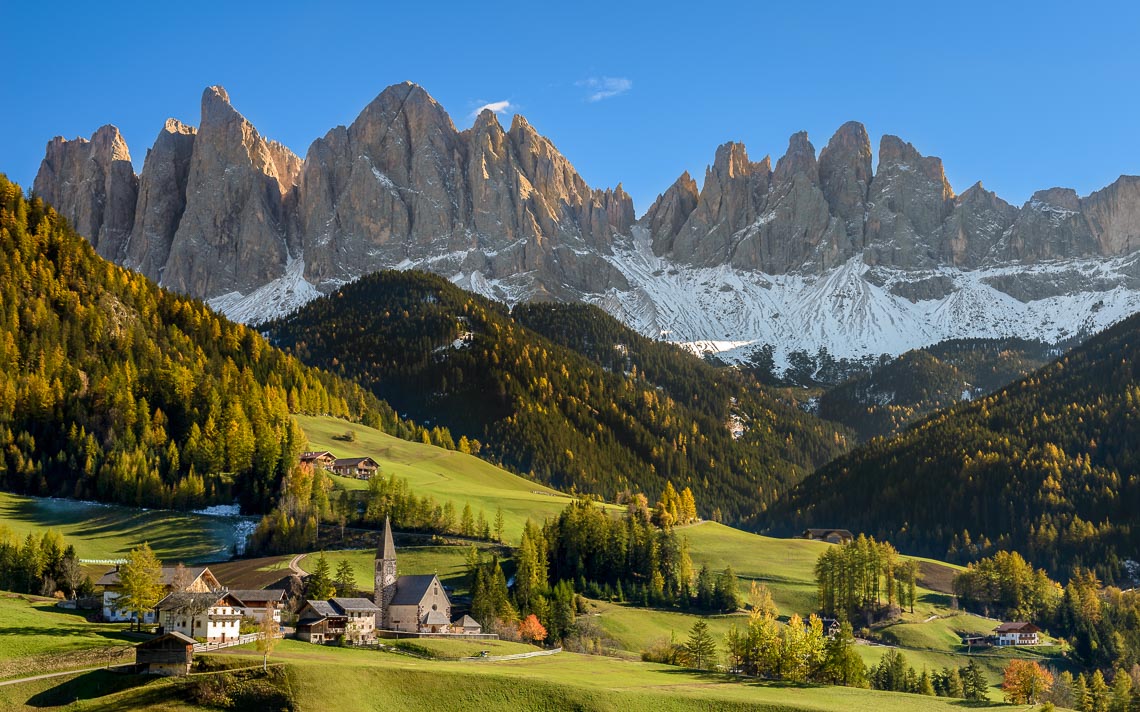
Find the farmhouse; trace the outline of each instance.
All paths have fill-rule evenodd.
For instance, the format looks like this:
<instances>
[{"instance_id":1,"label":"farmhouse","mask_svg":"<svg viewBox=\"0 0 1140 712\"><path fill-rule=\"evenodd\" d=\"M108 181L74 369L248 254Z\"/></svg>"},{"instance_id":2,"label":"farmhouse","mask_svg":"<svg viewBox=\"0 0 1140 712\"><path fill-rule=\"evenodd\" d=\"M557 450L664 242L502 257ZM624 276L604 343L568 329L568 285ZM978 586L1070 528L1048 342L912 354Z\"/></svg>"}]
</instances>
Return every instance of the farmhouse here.
<instances>
[{"instance_id":1,"label":"farmhouse","mask_svg":"<svg viewBox=\"0 0 1140 712\"><path fill-rule=\"evenodd\" d=\"M360 479L368 479L378 471L380 467L372 458L368 457L358 458L336 459L331 466L332 471L338 475Z\"/></svg>"},{"instance_id":2,"label":"farmhouse","mask_svg":"<svg viewBox=\"0 0 1140 712\"><path fill-rule=\"evenodd\" d=\"M183 676L188 674L191 666L195 641L191 638L179 632L170 632L136 645L136 664L140 672L147 674L174 676Z\"/></svg>"},{"instance_id":3,"label":"farmhouse","mask_svg":"<svg viewBox=\"0 0 1140 712\"><path fill-rule=\"evenodd\" d=\"M1007 622L998 626L994 631L997 635L997 646L1034 646L1039 644L1039 637L1040 629L1031 623L1025 622Z\"/></svg>"},{"instance_id":4,"label":"farmhouse","mask_svg":"<svg viewBox=\"0 0 1140 712\"><path fill-rule=\"evenodd\" d=\"M809 540L817 540L835 544L845 544L853 541L855 537L849 530L843 529L809 528L802 533L801 538Z\"/></svg>"},{"instance_id":5,"label":"farmhouse","mask_svg":"<svg viewBox=\"0 0 1140 712\"><path fill-rule=\"evenodd\" d=\"M327 470L331 469L337 458L329 451L308 451L300 454L300 464L308 464L314 467L319 467Z\"/></svg>"},{"instance_id":6,"label":"farmhouse","mask_svg":"<svg viewBox=\"0 0 1140 712\"><path fill-rule=\"evenodd\" d=\"M347 617L344 612L336 609L330 601L311 600L306 602L298 614L298 620L296 628L297 638L306 642L320 644L336 641L338 637L345 635L347 624Z\"/></svg>"},{"instance_id":7,"label":"farmhouse","mask_svg":"<svg viewBox=\"0 0 1140 712\"><path fill-rule=\"evenodd\" d=\"M193 567L163 566L161 570L161 579L165 593L172 593L177 588L184 591L205 592L222 588L221 584L207 567ZM115 604L121 593L121 585L118 566L102 576L96 584L103 587L103 620L110 622L135 621L135 613L122 610ZM154 623L156 619L154 612L147 612L143 618L143 623Z\"/></svg>"},{"instance_id":8,"label":"farmhouse","mask_svg":"<svg viewBox=\"0 0 1140 712\"><path fill-rule=\"evenodd\" d=\"M206 592L185 591L170 593L156 605L161 633L178 632L195 639L202 639L208 642L225 642L239 637L243 603L225 588Z\"/></svg>"},{"instance_id":9,"label":"farmhouse","mask_svg":"<svg viewBox=\"0 0 1140 712\"><path fill-rule=\"evenodd\" d=\"M239 613L243 616L261 621L266 610L270 610L274 621L280 623L281 617L281 609L284 603L285 591L280 589L265 589L261 590L231 590L230 594L240 601Z\"/></svg>"}]
</instances>

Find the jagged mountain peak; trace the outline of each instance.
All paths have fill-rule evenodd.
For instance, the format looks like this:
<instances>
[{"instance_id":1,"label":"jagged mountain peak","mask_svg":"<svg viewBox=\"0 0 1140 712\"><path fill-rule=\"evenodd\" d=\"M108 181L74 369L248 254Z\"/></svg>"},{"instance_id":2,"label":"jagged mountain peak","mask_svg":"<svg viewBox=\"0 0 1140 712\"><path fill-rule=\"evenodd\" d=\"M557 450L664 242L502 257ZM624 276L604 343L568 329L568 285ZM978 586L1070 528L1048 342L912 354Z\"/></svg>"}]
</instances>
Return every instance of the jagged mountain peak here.
<instances>
[{"instance_id":1,"label":"jagged mountain peak","mask_svg":"<svg viewBox=\"0 0 1140 712\"><path fill-rule=\"evenodd\" d=\"M1121 284L1127 289L1086 295L1113 302L1097 314L1117 314L1140 289L1140 276L1049 278L1036 266L1061 260L1110 260L1140 251L1140 177L1126 176L1083 199L1064 188L1040 192L1018 208L977 184L956 197L940 161L893 134L881 137L877 171L867 128L853 120L838 127L818 154L806 132L792 134L779 160L752 161L743 142L718 145L701 184L684 171L635 223L632 201L621 183L612 188L591 188L555 145L519 114L506 127L492 111L483 111L464 132L424 89L408 81L381 90L348 127L336 127L310 145L304 161L262 135L236 110L222 87L206 88L199 128L168 120L147 156L141 179L133 175L125 140L111 126L89 140L50 142L35 188L90 237L99 252L248 320L271 316L372 271L395 266L423 268L446 275L458 284L512 303L532 298L597 301L653 334L664 328L694 339L774 334L808 348L853 349L828 340L839 331L813 327L816 312L783 329L810 310L791 308L767 289L817 289L860 327L847 335L875 353L923 345L926 334L956 335L943 324L875 346L897 324L914 324L906 309L927 309L931 299L966 303L981 322L1010 297L1026 302ZM665 294L656 284L678 279L678 294ZM1053 329L1031 312L1016 318ZM718 315L700 319L715 303Z\"/></svg>"},{"instance_id":2,"label":"jagged mountain peak","mask_svg":"<svg viewBox=\"0 0 1140 712\"><path fill-rule=\"evenodd\" d=\"M172 117L167 119L162 130L167 133L176 134L193 135L197 133L197 128L193 126L186 124L175 118Z\"/></svg>"},{"instance_id":3,"label":"jagged mountain peak","mask_svg":"<svg viewBox=\"0 0 1140 712\"><path fill-rule=\"evenodd\" d=\"M953 192L946 178L941 158L933 156L924 156L910 143L905 141L897 136L886 134L881 138L879 153L879 172L885 169L910 170L916 170L930 180L942 183L944 187L945 198L953 198Z\"/></svg>"},{"instance_id":4,"label":"jagged mountain peak","mask_svg":"<svg viewBox=\"0 0 1140 712\"><path fill-rule=\"evenodd\" d=\"M785 153L777 162L773 178L778 181L790 179L795 173L802 173L806 175L814 182L818 182L818 170L815 151L806 131L801 131L793 134L789 139L788 147Z\"/></svg>"}]
</instances>

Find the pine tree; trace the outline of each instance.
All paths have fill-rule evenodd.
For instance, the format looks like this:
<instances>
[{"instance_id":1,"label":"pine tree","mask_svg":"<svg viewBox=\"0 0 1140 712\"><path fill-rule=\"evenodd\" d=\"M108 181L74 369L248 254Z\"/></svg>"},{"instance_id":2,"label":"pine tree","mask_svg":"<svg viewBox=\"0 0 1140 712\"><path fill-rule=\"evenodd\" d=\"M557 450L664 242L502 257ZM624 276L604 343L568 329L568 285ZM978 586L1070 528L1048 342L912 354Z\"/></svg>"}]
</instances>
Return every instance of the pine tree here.
<instances>
[{"instance_id":1,"label":"pine tree","mask_svg":"<svg viewBox=\"0 0 1140 712\"><path fill-rule=\"evenodd\" d=\"M314 569L309 574L306 580L306 598L314 600L325 600L335 595L335 587L332 580L330 564L322 551Z\"/></svg>"},{"instance_id":2,"label":"pine tree","mask_svg":"<svg viewBox=\"0 0 1140 712\"><path fill-rule=\"evenodd\" d=\"M962 673L963 697L970 701L982 701L988 698L988 690L989 686L982 669L975 659L971 658Z\"/></svg>"},{"instance_id":3,"label":"pine tree","mask_svg":"<svg viewBox=\"0 0 1140 712\"><path fill-rule=\"evenodd\" d=\"M710 669L716 662L717 647L705 621L701 618L693 626L690 632L689 638L684 647L690 663L694 668L702 670Z\"/></svg>"},{"instance_id":4,"label":"pine tree","mask_svg":"<svg viewBox=\"0 0 1140 712\"><path fill-rule=\"evenodd\" d=\"M1088 688L1088 696L1090 704L1090 712L1108 712L1110 697L1110 692L1103 675L1098 668L1093 674L1089 681Z\"/></svg>"},{"instance_id":5,"label":"pine tree","mask_svg":"<svg viewBox=\"0 0 1140 712\"><path fill-rule=\"evenodd\" d=\"M334 582L336 591L339 596L349 596L355 592L357 586L354 571L350 562L346 559L341 559L338 563L335 574L335 580Z\"/></svg>"},{"instance_id":6,"label":"pine tree","mask_svg":"<svg viewBox=\"0 0 1140 712\"><path fill-rule=\"evenodd\" d=\"M470 538L476 536L475 524L471 507L469 502L465 503L461 514L460 525L460 533L465 537Z\"/></svg>"},{"instance_id":7,"label":"pine tree","mask_svg":"<svg viewBox=\"0 0 1140 712\"><path fill-rule=\"evenodd\" d=\"M935 696L935 691L932 682L931 677L928 673L925 666L919 678L918 687L918 693L927 696Z\"/></svg>"},{"instance_id":8,"label":"pine tree","mask_svg":"<svg viewBox=\"0 0 1140 712\"><path fill-rule=\"evenodd\" d=\"M947 683L947 696L953 698L963 698L965 693L961 673L957 667L953 667L949 671L946 677Z\"/></svg>"},{"instance_id":9,"label":"pine tree","mask_svg":"<svg viewBox=\"0 0 1140 712\"><path fill-rule=\"evenodd\" d=\"M503 537L505 526L504 515L501 507L497 509L494 526L494 530L495 542L503 543Z\"/></svg>"}]
</instances>

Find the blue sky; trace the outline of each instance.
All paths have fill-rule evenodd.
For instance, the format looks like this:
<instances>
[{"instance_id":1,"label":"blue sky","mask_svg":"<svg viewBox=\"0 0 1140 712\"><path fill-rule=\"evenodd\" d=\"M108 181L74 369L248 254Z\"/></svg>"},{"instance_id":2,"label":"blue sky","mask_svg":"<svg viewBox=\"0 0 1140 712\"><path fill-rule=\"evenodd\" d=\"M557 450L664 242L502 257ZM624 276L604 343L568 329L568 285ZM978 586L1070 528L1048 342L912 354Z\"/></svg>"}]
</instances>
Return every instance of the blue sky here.
<instances>
[{"instance_id":1,"label":"blue sky","mask_svg":"<svg viewBox=\"0 0 1140 712\"><path fill-rule=\"evenodd\" d=\"M1036 189L1065 184L1085 195L1125 173L1140 173L1140 7L1135 3L871 2L604 3L390 2L330 3L8 3L0 38L6 65L0 81L0 170L29 187L50 137L88 135L105 122L121 127L138 167L168 115L197 125L201 90L212 83L225 85L235 106L265 134L304 155L311 141L337 124L347 124L385 86L408 79L423 85L465 129L476 106L496 103L507 125L514 110L523 114L564 153L593 186L626 185L639 213L685 169L700 181L719 143L743 140L754 160L784 153L790 133L807 129L818 151L846 119L864 121L876 146L882 133L898 134L928 155L942 156L951 182L959 193L977 180L1017 205Z\"/></svg>"}]
</instances>

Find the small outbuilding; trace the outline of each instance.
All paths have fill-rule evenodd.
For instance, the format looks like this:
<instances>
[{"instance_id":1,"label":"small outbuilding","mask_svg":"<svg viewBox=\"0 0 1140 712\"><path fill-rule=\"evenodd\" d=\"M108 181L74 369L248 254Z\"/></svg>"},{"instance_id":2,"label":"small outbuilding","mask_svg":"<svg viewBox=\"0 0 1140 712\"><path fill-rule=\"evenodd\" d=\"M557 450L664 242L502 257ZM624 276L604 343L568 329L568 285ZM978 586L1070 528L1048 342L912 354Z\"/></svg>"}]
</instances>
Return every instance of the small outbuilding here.
<instances>
[{"instance_id":1,"label":"small outbuilding","mask_svg":"<svg viewBox=\"0 0 1140 712\"><path fill-rule=\"evenodd\" d=\"M462 634L482 634L482 626L469 615L465 615L452 623L451 628L453 633Z\"/></svg>"},{"instance_id":2,"label":"small outbuilding","mask_svg":"<svg viewBox=\"0 0 1140 712\"><path fill-rule=\"evenodd\" d=\"M136 664L140 672L147 674L170 676L184 676L189 673L192 662L195 640L175 630L136 645Z\"/></svg>"}]
</instances>

